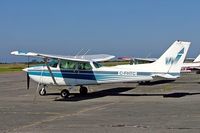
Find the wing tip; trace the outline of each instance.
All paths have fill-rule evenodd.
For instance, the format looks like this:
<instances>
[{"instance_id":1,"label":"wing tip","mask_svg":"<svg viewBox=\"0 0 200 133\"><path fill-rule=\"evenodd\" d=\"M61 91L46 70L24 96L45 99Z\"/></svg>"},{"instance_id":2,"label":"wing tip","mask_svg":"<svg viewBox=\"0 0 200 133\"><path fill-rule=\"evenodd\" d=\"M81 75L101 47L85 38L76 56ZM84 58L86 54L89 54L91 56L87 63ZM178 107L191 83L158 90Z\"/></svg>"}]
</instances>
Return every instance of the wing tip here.
<instances>
[{"instance_id":1,"label":"wing tip","mask_svg":"<svg viewBox=\"0 0 200 133\"><path fill-rule=\"evenodd\" d=\"M19 51L13 51L9 54L14 55L18 55L19 53Z\"/></svg>"}]
</instances>

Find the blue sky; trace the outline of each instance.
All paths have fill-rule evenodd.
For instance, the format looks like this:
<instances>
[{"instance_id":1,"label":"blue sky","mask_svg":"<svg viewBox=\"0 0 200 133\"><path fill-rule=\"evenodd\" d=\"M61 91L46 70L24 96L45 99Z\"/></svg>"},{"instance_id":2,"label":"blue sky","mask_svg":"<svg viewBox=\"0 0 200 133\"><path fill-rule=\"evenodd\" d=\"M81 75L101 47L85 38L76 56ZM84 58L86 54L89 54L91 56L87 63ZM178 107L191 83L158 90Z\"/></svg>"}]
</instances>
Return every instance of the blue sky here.
<instances>
[{"instance_id":1,"label":"blue sky","mask_svg":"<svg viewBox=\"0 0 200 133\"><path fill-rule=\"evenodd\" d=\"M22 61L24 58L9 55L10 51L16 50L68 55L74 55L82 49L90 49L89 54L104 53L120 56L129 56L144 57L148 56L153 57L158 57L176 40L182 40L193 41L189 51L188 57L196 57L200 52L200 1L196 0L31 0L0 0L0 62Z\"/></svg>"}]
</instances>

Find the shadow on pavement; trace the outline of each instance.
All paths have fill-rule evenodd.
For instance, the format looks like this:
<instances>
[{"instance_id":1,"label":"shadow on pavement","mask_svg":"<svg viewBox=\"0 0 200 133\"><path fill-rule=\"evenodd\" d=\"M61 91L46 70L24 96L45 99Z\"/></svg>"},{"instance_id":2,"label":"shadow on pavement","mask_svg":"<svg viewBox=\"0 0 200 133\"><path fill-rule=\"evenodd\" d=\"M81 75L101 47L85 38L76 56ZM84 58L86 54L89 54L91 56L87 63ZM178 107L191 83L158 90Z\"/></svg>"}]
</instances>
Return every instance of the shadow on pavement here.
<instances>
[{"instance_id":1,"label":"shadow on pavement","mask_svg":"<svg viewBox=\"0 0 200 133\"><path fill-rule=\"evenodd\" d=\"M122 93L133 89L135 88L131 87L120 87L118 88L113 88L99 91L95 92L88 93L87 95L82 95L78 93L72 93L69 98L63 99L65 98L58 97L60 98L55 99L55 101L79 101L92 99L99 98L107 96L127 96L131 97L132 95L132 97L143 96L162 96L164 98L180 98L185 96L196 95L200 95L200 93L194 93L182 92L178 92L166 94L161 93L157 94L140 93L139 94L127 93ZM47 94L50 95L58 95L56 94L61 95L58 93L54 93L52 94Z\"/></svg>"},{"instance_id":2,"label":"shadow on pavement","mask_svg":"<svg viewBox=\"0 0 200 133\"><path fill-rule=\"evenodd\" d=\"M118 94L124 92L134 89L134 87L120 87L118 88L114 88L98 91L89 93L86 95L82 95L78 93L71 93L70 97L65 99L63 98L55 99L55 101L80 101L85 100L98 98L108 96L115 96L120 95Z\"/></svg>"}]
</instances>

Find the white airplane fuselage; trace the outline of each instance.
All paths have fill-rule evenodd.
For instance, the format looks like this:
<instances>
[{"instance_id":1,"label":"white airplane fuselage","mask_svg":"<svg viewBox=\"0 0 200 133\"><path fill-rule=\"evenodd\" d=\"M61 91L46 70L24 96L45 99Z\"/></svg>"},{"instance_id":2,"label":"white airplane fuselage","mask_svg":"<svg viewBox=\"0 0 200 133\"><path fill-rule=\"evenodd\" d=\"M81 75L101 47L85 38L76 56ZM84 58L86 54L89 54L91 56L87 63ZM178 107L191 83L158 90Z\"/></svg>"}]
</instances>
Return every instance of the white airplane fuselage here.
<instances>
[{"instance_id":1,"label":"white airplane fuselage","mask_svg":"<svg viewBox=\"0 0 200 133\"><path fill-rule=\"evenodd\" d=\"M152 71L154 70L144 71L137 71L138 64L136 68L132 65L122 65L110 67L105 67L95 68L94 65L92 70L67 70L60 69L58 64L57 68L50 67L51 70L56 82L56 85L65 85L69 86L84 85L101 84L106 83L125 82L129 82L148 81L153 80L152 76L155 72ZM47 66L34 66L36 67L32 67L24 69L24 71L28 72L30 78L39 83L48 85L50 84L54 85L55 84L52 78L50 73L47 68ZM90 64L91 64L92 67L92 61Z\"/></svg>"}]
</instances>

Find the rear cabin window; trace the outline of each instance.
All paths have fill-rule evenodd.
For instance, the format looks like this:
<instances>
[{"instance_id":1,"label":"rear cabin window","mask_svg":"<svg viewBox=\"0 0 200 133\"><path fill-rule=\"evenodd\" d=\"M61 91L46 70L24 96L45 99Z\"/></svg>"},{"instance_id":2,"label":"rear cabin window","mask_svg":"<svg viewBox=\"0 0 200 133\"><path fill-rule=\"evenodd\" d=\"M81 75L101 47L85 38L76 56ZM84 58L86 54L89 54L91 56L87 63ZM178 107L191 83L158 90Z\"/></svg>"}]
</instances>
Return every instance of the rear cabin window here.
<instances>
[{"instance_id":1,"label":"rear cabin window","mask_svg":"<svg viewBox=\"0 0 200 133\"><path fill-rule=\"evenodd\" d=\"M99 63L95 62L94 62L93 61L93 66L94 64L95 68L99 68L103 66Z\"/></svg>"},{"instance_id":2,"label":"rear cabin window","mask_svg":"<svg viewBox=\"0 0 200 133\"><path fill-rule=\"evenodd\" d=\"M92 70L92 68L89 62L79 62L78 69L81 70Z\"/></svg>"}]
</instances>

